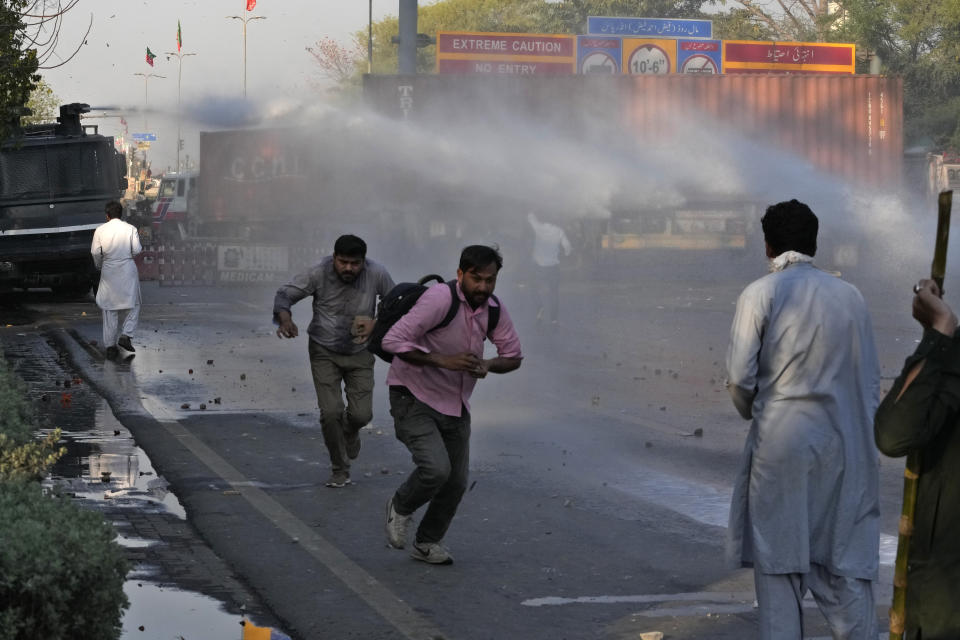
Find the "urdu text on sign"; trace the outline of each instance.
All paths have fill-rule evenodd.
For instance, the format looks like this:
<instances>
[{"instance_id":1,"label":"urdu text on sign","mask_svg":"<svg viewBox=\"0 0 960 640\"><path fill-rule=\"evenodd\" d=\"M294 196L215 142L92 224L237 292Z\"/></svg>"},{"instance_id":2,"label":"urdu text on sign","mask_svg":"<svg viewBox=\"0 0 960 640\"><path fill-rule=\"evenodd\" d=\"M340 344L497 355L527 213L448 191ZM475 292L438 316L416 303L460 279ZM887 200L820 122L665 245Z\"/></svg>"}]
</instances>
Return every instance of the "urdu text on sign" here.
<instances>
[{"instance_id":1,"label":"urdu text on sign","mask_svg":"<svg viewBox=\"0 0 960 640\"><path fill-rule=\"evenodd\" d=\"M589 16L588 21L588 33L592 35L611 35L657 37L688 38L712 38L712 20L615 17Z\"/></svg>"}]
</instances>

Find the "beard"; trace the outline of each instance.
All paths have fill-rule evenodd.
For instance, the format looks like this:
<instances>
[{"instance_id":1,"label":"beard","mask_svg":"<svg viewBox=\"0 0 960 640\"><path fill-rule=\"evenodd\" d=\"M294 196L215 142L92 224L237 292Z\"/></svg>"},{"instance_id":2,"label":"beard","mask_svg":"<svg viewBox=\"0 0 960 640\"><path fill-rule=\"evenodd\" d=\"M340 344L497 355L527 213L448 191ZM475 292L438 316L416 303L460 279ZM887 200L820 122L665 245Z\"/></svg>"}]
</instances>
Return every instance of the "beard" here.
<instances>
[{"instance_id":1,"label":"beard","mask_svg":"<svg viewBox=\"0 0 960 640\"><path fill-rule=\"evenodd\" d=\"M466 294L465 292L465 296L467 300L474 309L480 306L486 302L489 298L491 294L483 293L472 293Z\"/></svg>"}]
</instances>

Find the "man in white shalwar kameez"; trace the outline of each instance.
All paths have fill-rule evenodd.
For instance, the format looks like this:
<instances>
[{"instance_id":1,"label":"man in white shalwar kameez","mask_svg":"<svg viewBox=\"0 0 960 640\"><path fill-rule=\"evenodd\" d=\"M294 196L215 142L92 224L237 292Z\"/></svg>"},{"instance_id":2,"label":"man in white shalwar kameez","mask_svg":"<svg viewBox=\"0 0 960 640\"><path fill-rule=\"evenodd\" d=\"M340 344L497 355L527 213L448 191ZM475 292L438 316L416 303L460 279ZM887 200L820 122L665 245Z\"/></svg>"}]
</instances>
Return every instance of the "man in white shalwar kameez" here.
<instances>
[{"instance_id":1,"label":"man in white shalwar kameez","mask_svg":"<svg viewBox=\"0 0 960 640\"><path fill-rule=\"evenodd\" d=\"M807 205L794 200L770 206L762 220L768 256L773 262L773 272L749 284L739 297L727 356L728 386L739 414L752 421L734 490L730 516L728 555L736 566L754 566L761 639L799 640L803 637L802 600L808 589L830 624L834 639L877 639L878 627L871 582L877 578L879 543L878 458L872 435L873 417L879 402L879 367L869 315L861 294L854 286L812 265L819 222Z\"/></svg>"},{"instance_id":2,"label":"man in white shalwar kameez","mask_svg":"<svg viewBox=\"0 0 960 640\"><path fill-rule=\"evenodd\" d=\"M101 308L103 320L103 342L108 357L115 357L118 353L117 345L133 353L131 338L137 326L141 304L139 276L134 257L143 250L136 227L122 221L122 205L114 200L106 205L107 222L95 230L91 250L95 266L102 272L96 298L97 305ZM122 327L118 339L118 328L122 322Z\"/></svg>"},{"instance_id":3,"label":"man in white shalwar kameez","mask_svg":"<svg viewBox=\"0 0 960 640\"><path fill-rule=\"evenodd\" d=\"M561 227L550 222L539 220L534 212L528 212L528 221L534 232L534 242L532 258L534 266L533 298L538 309L537 320L541 321L545 310L541 290L545 285L548 292L549 317L551 324L558 324L560 273L560 251L567 257L571 253L572 247L565 233Z\"/></svg>"}]
</instances>

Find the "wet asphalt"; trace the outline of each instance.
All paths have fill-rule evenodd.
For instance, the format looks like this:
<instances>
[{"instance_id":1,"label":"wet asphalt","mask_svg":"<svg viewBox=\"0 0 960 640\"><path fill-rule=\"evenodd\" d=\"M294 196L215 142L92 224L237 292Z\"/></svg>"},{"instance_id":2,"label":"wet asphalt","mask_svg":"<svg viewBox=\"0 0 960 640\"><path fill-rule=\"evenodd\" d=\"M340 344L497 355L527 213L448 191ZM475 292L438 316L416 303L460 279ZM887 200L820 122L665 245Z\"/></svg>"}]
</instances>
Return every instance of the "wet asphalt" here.
<instances>
[{"instance_id":1,"label":"wet asphalt","mask_svg":"<svg viewBox=\"0 0 960 640\"><path fill-rule=\"evenodd\" d=\"M144 307L133 359L106 362L101 355L99 313L91 300L61 302L39 293L17 297L0 334L6 355L22 377L48 381L32 394L37 404L50 403L49 378L75 381L72 410L53 411L52 423L89 426L103 400L184 509L185 521L167 509L136 507L107 517L137 538L158 537L162 543L128 550L139 565L150 565L169 582L216 597L227 609L276 626L294 638L636 638L641 632L660 631L668 638L743 638L755 635L751 574L724 566L722 554L726 505L746 426L734 414L723 387L722 362L733 304L744 283L756 275L677 278L666 272L660 278L595 277L565 281L563 320L557 328L537 324L521 280L503 282L497 291L517 320L526 358L519 372L482 380L474 397L471 485L446 540L457 562L449 568L423 565L384 544L382 506L411 467L406 450L393 437L383 383L386 368L378 363L374 421L363 433L363 447L353 471L355 485L338 491L323 487L330 466L322 442L303 339L279 342L270 323L271 289L172 288L144 282ZM906 314L909 297L872 309L879 342L897 347L881 354L886 377L895 375L916 334ZM884 531L891 531L899 498L898 460L883 462ZM818 612L809 614L807 638L828 636ZM293 317L304 328L310 313L303 302ZM878 617L886 610L885 588L879 584Z\"/></svg>"}]
</instances>

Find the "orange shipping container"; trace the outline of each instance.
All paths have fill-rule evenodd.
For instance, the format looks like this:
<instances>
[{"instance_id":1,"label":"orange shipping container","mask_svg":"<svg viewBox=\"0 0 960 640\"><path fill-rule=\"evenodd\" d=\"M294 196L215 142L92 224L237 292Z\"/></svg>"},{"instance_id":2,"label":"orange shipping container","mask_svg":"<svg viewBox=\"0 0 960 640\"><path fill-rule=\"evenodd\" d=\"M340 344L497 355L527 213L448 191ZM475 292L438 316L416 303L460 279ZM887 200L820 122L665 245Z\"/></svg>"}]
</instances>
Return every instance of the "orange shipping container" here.
<instances>
[{"instance_id":1,"label":"orange shipping container","mask_svg":"<svg viewBox=\"0 0 960 640\"><path fill-rule=\"evenodd\" d=\"M678 131L678 115L726 126L750 140L800 155L823 171L863 186L878 185L893 188L900 186L903 149L901 79L866 75L801 75L751 74L747 75L717 75L509 77L421 75L417 76L365 76L364 91L368 102L385 115L429 121L438 118L461 118L476 125L491 109L566 128L573 135L586 135L586 117L601 118L663 141Z\"/></svg>"}]
</instances>

